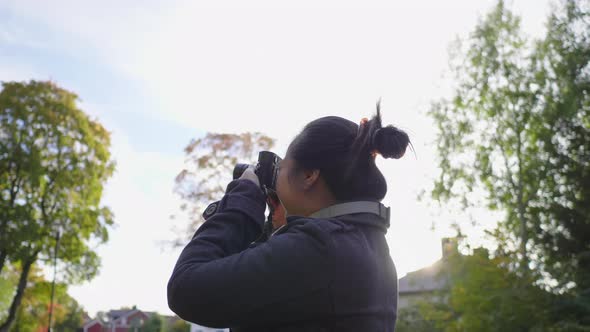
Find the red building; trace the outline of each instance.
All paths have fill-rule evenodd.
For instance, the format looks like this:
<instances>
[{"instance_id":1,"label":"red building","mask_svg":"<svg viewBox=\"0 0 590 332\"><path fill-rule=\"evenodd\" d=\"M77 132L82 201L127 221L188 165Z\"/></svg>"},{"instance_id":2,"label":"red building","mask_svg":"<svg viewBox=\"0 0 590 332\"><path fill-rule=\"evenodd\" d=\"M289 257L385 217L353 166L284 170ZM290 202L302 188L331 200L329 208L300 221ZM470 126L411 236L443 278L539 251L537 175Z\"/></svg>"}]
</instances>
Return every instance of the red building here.
<instances>
[{"instance_id":1,"label":"red building","mask_svg":"<svg viewBox=\"0 0 590 332\"><path fill-rule=\"evenodd\" d=\"M149 319L150 315L137 309L132 309L128 310L112 310L108 312L104 320L97 318L86 322L82 328L82 332L132 332L144 325L145 322Z\"/></svg>"}]
</instances>

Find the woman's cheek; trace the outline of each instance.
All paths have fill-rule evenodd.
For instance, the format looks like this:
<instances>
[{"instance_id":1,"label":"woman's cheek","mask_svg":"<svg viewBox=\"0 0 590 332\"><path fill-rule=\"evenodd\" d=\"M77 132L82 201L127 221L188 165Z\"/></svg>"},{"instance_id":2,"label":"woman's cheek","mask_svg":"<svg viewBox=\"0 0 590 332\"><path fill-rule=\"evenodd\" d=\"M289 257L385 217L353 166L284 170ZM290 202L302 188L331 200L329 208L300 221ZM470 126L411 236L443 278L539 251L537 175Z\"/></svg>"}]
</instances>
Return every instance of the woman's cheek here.
<instances>
[{"instance_id":1,"label":"woman's cheek","mask_svg":"<svg viewBox=\"0 0 590 332\"><path fill-rule=\"evenodd\" d=\"M288 212L289 211L291 194L290 191L288 180L285 175L284 175L279 178L279 180L277 184L277 194L283 206L287 211Z\"/></svg>"},{"instance_id":2,"label":"woman's cheek","mask_svg":"<svg viewBox=\"0 0 590 332\"><path fill-rule=\"evenodd\" d=\"M277 194L280 200L282 201L284 197L284 189L285 189L283 184L284 178L283 180L283 175L279 172L277 180L277 186L276 188Z\"/></svg>"}]
</instances>

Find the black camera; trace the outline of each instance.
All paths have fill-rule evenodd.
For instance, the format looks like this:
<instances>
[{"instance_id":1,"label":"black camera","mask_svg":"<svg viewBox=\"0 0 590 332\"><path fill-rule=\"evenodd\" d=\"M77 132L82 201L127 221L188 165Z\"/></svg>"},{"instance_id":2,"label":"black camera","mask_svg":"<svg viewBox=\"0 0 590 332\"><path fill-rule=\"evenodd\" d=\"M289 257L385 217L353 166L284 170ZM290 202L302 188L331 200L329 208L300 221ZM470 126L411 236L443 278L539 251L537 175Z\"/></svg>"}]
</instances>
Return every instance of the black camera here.
<instances>
[{"instance_id":1,"label":"black camera","mask_svg":"<svg viewBox=\"0 0 590 332\"><path fill-rule=\"evenodd\" d=\"M282 159L271 151L260 151L258 158L258 162L255 166L255 172L260 182L261 187L267 195L276 193L276 186L279 164ZM233 180L238 179L250 165L246 164L238 164L234 167L233 174Z\"/></svg>"},{"instance_id":2,"label":"black camera","mask_svg":"<svg viewBox=\"0 0 590 332\"><path fill-rule=\"evenodd\" d=\"M267 201L270 212L268 215L261 234L259 238L253 243L263 242L267 240L271 235L273 231L273 226L272 219L275 210L273 204L269 203L269 200L276 202L280 202L276 192L276 188L279 165L282 159L275 154L269 151L259 152L258 162L255 166L255 170L254 171L258 178L262 189L267 197ZM204 219L207 220L216 213L219 205L219 200L209 205L202 214ZM245 170L252 165L246 164L238 164L234 167L233 174L233 179L235 180L242 176Z\"/></svg>"}]
</instances>

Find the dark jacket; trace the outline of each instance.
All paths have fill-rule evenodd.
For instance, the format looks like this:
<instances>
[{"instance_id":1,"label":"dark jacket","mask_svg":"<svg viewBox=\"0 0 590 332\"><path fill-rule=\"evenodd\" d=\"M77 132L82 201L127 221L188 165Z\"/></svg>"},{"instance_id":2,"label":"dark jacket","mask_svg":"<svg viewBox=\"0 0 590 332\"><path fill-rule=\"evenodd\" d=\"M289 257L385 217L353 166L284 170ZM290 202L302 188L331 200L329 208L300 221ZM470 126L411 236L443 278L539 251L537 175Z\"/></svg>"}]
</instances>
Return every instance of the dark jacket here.
<instances>
[{"instance_id":1,"label":"dark jacket","mask_svg":"<svg viewBox=\"0 0 590 332\"><path fill-rule=\"evenodd\" d=\"M393 331L396 319L397 297L397 277L394 265L390 257L385 235L389 224L384 218L368 213L353 214L329 219L314 219L292 216L288 217L287 225L278 230L268 241L255 246L250 244L260 235L264 220L265 199L261 190L250 180L236 180L231 183L215 214L204 223L181 253L168 284L168 306L183 319L211 327L229 327L236 331Z\"/></svg>"}]
</instances>

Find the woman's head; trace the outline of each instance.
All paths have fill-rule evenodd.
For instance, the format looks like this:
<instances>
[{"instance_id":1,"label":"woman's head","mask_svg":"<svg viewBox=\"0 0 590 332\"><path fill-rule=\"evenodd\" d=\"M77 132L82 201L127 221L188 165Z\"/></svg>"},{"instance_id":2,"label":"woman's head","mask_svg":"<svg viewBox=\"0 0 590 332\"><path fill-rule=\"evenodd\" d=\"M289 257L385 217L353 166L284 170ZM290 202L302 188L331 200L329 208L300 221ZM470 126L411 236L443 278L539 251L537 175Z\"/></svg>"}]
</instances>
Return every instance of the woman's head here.
<instances>
[{"instance_id":1,"label":"woman's head","mask_svg":"<svg viewBox=\"0 0 590 332\"><path fill-rule=\"evenodd\" d=\"M291 143L280 169L277 188L279 196L289 214L303 214L312 213L319 208L338 202L357 200L382 200L387 192L387 185L384 177L375 164L375 155L380 154L385 158L401 158L410 142L407 134L393 126L382 127L380 113L378 104L376 115L369 121L365 120L359 125L346 119L334 116L323 117L309 123Z\"/></svg>"}]
</instances>

